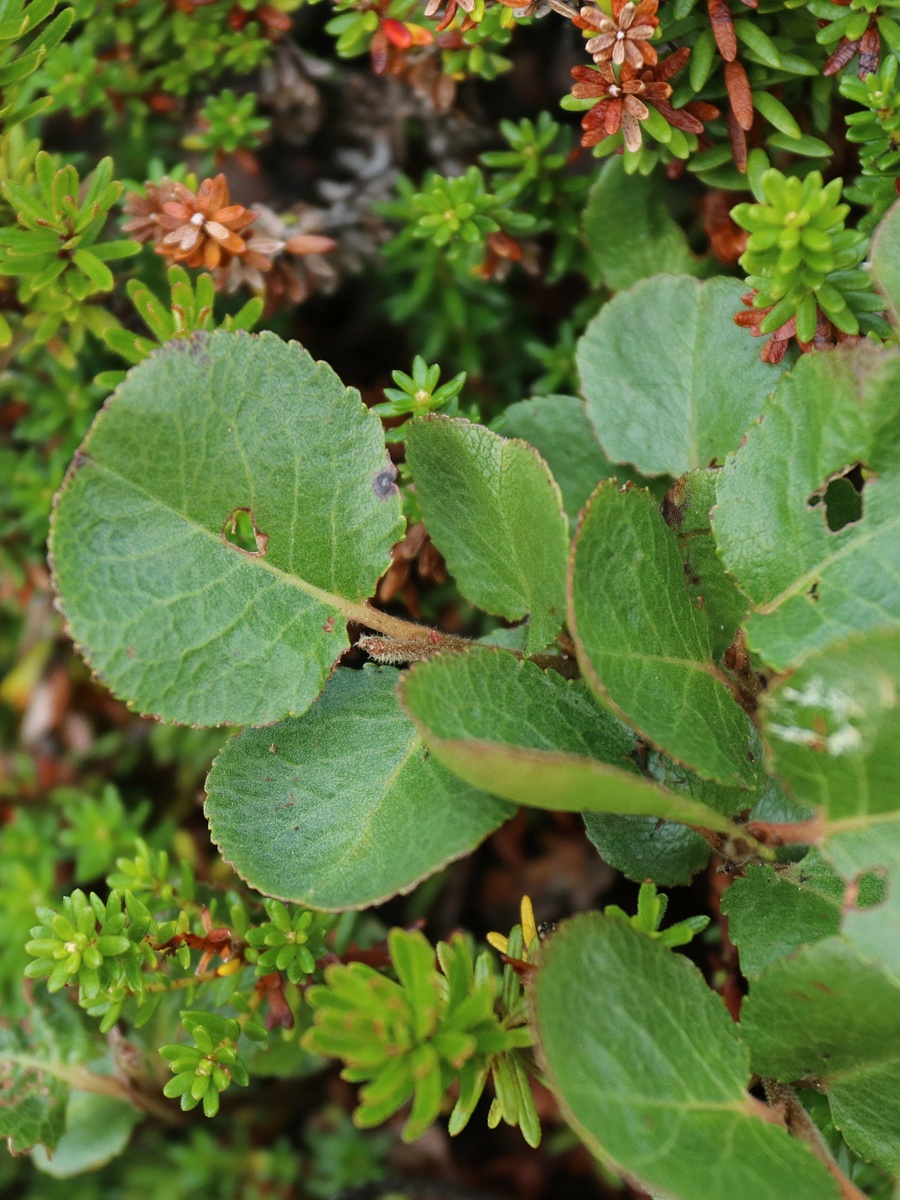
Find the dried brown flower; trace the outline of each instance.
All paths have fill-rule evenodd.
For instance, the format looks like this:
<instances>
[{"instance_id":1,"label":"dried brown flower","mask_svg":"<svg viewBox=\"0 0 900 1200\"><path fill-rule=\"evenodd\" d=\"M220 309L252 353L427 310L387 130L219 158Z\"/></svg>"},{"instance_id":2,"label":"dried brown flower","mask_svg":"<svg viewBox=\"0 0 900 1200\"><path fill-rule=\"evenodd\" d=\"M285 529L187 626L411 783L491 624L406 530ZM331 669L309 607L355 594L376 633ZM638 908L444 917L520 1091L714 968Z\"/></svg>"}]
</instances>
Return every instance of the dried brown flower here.
<instances>
[{"instance_id":1,"label":"dried brown flower","mask_svg":"<svg viewBox=\"0 0 900 1200\"><path fill-rule=\"evenodd\" d=\"M611 17L591 6L582 7L579 15L573 18L573 23L581 29L596 30L597 34L585 44L596 62L612 61L616 65L627 63L635 69L644 64L653 65L657 63L657 53L649 41L660 22L656 15L659 0L642 0L637 5L630 0L613 0Z\"/></svg>"},{"instance_id":2,"label":"dried brown flower","mask_svg":"<svg viewBox=\"0 0 900 1200\"><path fill-rule=\"evenodd\" d=\"M647 104L655 107L670 125L683 131L698 134L703 132L703 122L719 115L714 106L701 102L692 102L677 110L668 102L673 90L668 80L685 66L690 56L689 49L683 47L654 66L638 71L626 62L622 67L617 80L611 63L600 63L597 68L574 67L571 74L577 81L572 94L578 98L598 97L598 103L582 118L582 146L594 146L621 128L626 147L633 152L641 147L642 136L639 122L648 116Z\"/></svg>"}]
</instances>

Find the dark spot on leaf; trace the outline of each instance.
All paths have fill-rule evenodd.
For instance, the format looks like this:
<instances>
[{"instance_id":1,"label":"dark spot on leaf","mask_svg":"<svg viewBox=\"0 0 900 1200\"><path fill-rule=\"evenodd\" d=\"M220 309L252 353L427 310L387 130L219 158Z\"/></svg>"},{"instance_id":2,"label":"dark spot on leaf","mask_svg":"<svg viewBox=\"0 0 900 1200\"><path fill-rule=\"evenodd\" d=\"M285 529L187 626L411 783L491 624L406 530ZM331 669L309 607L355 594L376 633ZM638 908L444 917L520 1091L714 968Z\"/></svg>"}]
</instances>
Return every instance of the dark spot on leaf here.
<instances>
[{"instance_id":1,"label":"dark spot on leaf","mask_svg":"<svg viewBox=\"0 0 900 1200\"><path fill-rule=\"evenodd\" d=\"M830 476L819 489L808 497L807 504L811 508L821 506L828 529L832 532L837 532L846 526L861 521L863 514L863 488L872 475L863 464L857 463L844 471Z\"/></svg>"},{"instance_id":2,"label":"dark spot on leaf","mask_svg":"<svg viewBox=\"0 0 900 1200\"><path fill-rule=\"evenodd\" d=\"M268 536L257 528L251 510L247 508L235 508L226 521L222 531L223 540L239 552L255 557L263 557L266 552Z\"/></svg>"},{"instance_id":3,"label":"dark spot on leaf","mask_svg":"<svg viewBox=\"0 0 900 1200\"><path fill-rule=\"evenodd\" d=\"M818 602L820 597L819 592L819 581L814 581L813 583L806 593L807 597L813 602Z\"/></svg>"},{"instance_id":4,"label":"dark spot on leaf","mask_svg":"<svg viewBox=\"0 0 900 1200\"><path fill-rule=\"evenodd\" d=\"M333 616L328 618L323 626L323 631L329 634L334 631L336 620L337 619Z\"/></svg>"},{"instance_id":5,"label":"dark spot on leaf","mask_svg":"<svg viewBox=\"0 0 900 1200\"><path fill-rule=\"evenodd\" d=\"M299 829L299 825L294 825L293 828L294 831L298 831Z\"/></svg>"},{"instance_id":6,"label":"dark spot on leaf","mask_svg":"<svg viewBox=\"0 0 900 1200\"><path fill-rule=\"evenodd\" d=\"M373 490L378 498L386 498L392 495L400 493L394 481L397 475L397 468L391 463L389 467L375 475L372 482Z\"/></svg>"},{"instance_id":7,"label":"dark spot on leaf","mask_svg":"<svg viewBox=\"0 0 900 1200\"><path fill-rule=\"evenodd\" d=\"M82 449L76 450L72 460L71 469L73 471L81 468L89 461L88 456Z\"/></svg>"}]
</instances>

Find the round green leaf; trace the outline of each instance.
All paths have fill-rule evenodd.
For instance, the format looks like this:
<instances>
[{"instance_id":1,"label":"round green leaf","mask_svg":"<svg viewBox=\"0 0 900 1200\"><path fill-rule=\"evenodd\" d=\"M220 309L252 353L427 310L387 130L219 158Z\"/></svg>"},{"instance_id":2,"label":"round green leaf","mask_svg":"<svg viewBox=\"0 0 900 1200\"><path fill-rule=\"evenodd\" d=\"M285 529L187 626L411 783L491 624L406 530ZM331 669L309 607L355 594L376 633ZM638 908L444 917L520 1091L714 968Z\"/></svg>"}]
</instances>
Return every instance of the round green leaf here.
<instances>
[{"instance_id":1,"label":"round green leaf","mask_svg":"<svg viewBox=\"0 0 900 1200\"><path fill-rule=\"evenodd\" d=\"M590 323L578 347L577 360L588 413L603 448L613 461L632 463L646 475L671 474L675 477L723 458L738 446L746 426L757 416L777 380L779 369L760 361L758 345L732 322L744 287L739 281L717 278L704 283L687 276L655 276L614 297Z\"/></svg>"},{"instance_id":2,"label":"round green leaf","mask_svg":"<svg viewBox=\"0 0 900 1200\"><path fill-rule=\"evenodd\" d=\"M468 783L520 804L564 811L591 811L650 815L733 833L735 826L719 813L691 795L672 792L637 771L632 756L637 750L634 734L598 705L582 682L570 681L502 651L484 648L457 655L442 655L405 673L400 688L401 699L435 757Z\"/></svg>"},{"instance_id":3,"label":"round green leaf","mask_svg":"<svg viewBox=\"0 0 900 1200\"><path fill-rule=\"evenodd\" d=\"M711 992L693 964L623 922L592 913L568 921L545 945L534 989L534 1015L541 1049L553 1084L573 1125L593 1152L650 1189L680 1200L703 1200L726 1196L731 1200L783 1200L788 1180L792 1200L832 1200L838 1195L835 1183L805 1145L761 1117L760 1106L747 1093L750 1059L720 998Z\"/></svg>"},{"instance_id":4,"label":"round green leaf","mask_svg":"<svg viewBox=\"0 0 900 1200\"><path fill-rule=\"evenodd\" d=\"M872 240L869 256L872 274L879 289L887 299L888 314L896 329L900 324L900 201L889 209L878 226Z\"/></svg>"},{"instance_id":5,"label":"round green leaf","mask_svg":"<svg viewBox=\"0 0 900 1200\"><path fill-rule=\"evenodd\" d=\"M400 709L393 691L400 673L394 669L369 667L362 671L338 670L317 702L303 716L263 729L246 730L232 738L217 757L207 780L206 810L212 838L225 858L250 885L263 893L324 910L362 908L411 889L418 881L471 850L512 814L512 807L460 782L429 755L412 724Z\"/></svg>"},{"instance_id":6,"label":"round green leaf","mask_svg":"<svg viewBox=\"0 0 900 1200\"><path fill-rule=\"evenodd\" d=\"M783 679L763 699L763 734L771 753L772 764L797 800L820 807L834 833L844 824L860 825L900 811L900 630L879 630L842 641L807 657L795 671Z\"/></svg>"},{"instance_id":7,"label":"round green leaf","mask_svg":"<svg viewBox=\"0 0 900 1200\"><path fill-rule=\"evenodd\" d=\"M677 541L648 492L605 484L599 487L583 513L570 568L570 625L582 670L591 687L648 740L700 775L730 786L754 786L758 775L753 727L712 662L712 642L707 614L691 601Z\"/></svg>"},{"instance_id":8,"label":"round green leaf","mask_svg":"<svg viewBox=\"0 0 900 1200\"><path fill-rule=\"evenodd\" d=\"M506 439L468 420L433 416L412 420L407 435L407 460L415 481L417 498L427 528L464 595L479 608L515 621L531 613L527 642L528 653L539 652L556 638L565 616L565 567L569 544L568 527L560 491L547 466L534 449L522 441Z\"/></svg>"},{"instance_id":9,"label":"round green leaf","mask_svg":"<svg viewBox=\"0 0 900 1200\"><path fill-rule=\"evenodd\" d=\"M700 261L691 253L685 233L673 218L666 204L663 181L658 172L650 175L626 174L622 157L613 156L603 167L590 193L583 217L584 231L591 259L605 285L615 291L620 291L649 276L661 273L690 273Z\"/></svg>"},{"instance_id":10,"label":"round green leaf","mask_svg":"<svg viewBox=\"0 0 900 1200\"><path fill-rule=\"evenodd\" d=\"M900 389L900 353L888 353L866 344L802 357L790 375L783 377L761 420L751 427L740 450L729 456L718 482L713 528L725 566L753 602L746 626L748 644L777 670L786 670L809 652L857 631L900 623L900 470L900 424L896 400ZM862 486L855 513L848 511L848 491Z\"/></svg>"},{"instance_id":11,"label":"round green leaf","mask_svg":"<svg viewBox=\"0 0 900 1200\"><path fill-rule=\"evenodd\" d=\"M522 439L534 447L546 462L559 486L570 522L573 526L582 508L600 480L619 474L603 452L586 415L583 401L573 396L552 395L528 399L509 406L492 427L504 437Z\"/></svg>"},{"instance_id":12,"label":"round green leaf","mask_svg":"<svg viewBox=\"0 0 900 1200\"><path fill-rule=\"evenodd\" d=\"M827 1091L834 1121L852 1149L894 1174L900 1167L900 985L883 974L878 966L864 962L857 951L839 936L802 949L796 956L773 963L751 987L749 996L742 1005L740 1032L750 1045L753 1068L760 1074L787 1082L807 1078L819 1078Z\"/></svg>"},{"instance_id":13,"label":"round green leaf","mask_svg":"<svg viewBox=\"0 0 900 1200\"><path fill-rule=\"evenodd\" d=\"M303 349L273 336L216 332L173 341L131 371L90 430L58 496L50 543L55 580L70 633L100 678L134 707L167 720L203 725L261 723L305 710L323 686L334 663L347 646L346 617L359 618L401 532L400 503L379 422L325 364L315 363ZM250 548L227 540L240 521L251 523Z\"/></svg>"}]
</instances>

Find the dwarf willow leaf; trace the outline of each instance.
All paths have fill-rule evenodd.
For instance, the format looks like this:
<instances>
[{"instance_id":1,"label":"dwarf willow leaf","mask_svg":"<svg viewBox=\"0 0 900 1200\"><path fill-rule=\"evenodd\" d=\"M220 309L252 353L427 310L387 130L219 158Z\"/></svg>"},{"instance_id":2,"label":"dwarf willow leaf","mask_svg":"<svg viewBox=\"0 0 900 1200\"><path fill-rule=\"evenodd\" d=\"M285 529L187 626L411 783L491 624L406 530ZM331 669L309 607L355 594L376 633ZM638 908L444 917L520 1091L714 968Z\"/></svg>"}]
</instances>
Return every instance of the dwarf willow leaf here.
<instances>
[{"instance_id":1,"label":"dwarf willow leaf","mask_svg":"<svg viewBox=\"0 0 900 1200\"><path fill-rule=\"evenodd\" d=\"M606 163L591 190L583 217L584 230L592 262L604 284L615 292L626 289L645 277L662 273L689 273L702 261L691 253L685 233L669 212L658 175L627 174L622 158L613 155Z\"/></svg>"},{"instance_id":2,"label":"dwarf willow leaf","mask_svg":"<svg viewBox=\"0 0 900 1200\"><path fill-rule=\"evenodd\" d=\"M759 774L752 725L712 662L712 642L707 615L691 601L676 537L667 527L652 496L637 489L619 490L613 482L600 485L583 513L570 568L570 625L584 676L600 697L611 702L630 724L663 751L704 776L730 786L754 786Z\"/></svg>"},{"instance_id":3,"label":"dwarf willow leaf","mask_svg":"<svg viewBox=\"0 0 900 1200\"><path fill-rule=\"evenodd\" d=\"M728 917L729 936L739 949L741 970L749 978L758 977L769 964L793 953L803 946L839 934L847 882L834 872L818 851L812 850L800 861L775 870L769 866L749 864L743 878L736 878L721 898L721 909ZM878 876L870 874L861 879L857 901L868 908L882 898L883 884Z\"/></svg>"},{"instance_id":4,"label":"dwarf willow leaf","mask_svg":"<svg viewBox=\"0 0 900 1200\"><path fill-rule=\"evenodd\" d=\"M734 826L723 815L687 794L671 792L638 772L631 757L637 751L634 733L598 706L585 685L515 658L504 651L483 648L460 655L445 655L417 666L402 678L400 697L434 756L468 783L520 804L557 810L643 814L733 833Z\"/></svg>"},{"instance_id":5,"label":"dwarf willow leaf","mask_svg":"<svg viewBox=\"0 0 900 1200\"><path fill-rule=\"evenodd\" d=\"M753 1069L762 1075L788 1082L808 1078L818 1079L826 1089L834 1121L851 1148L893 1173L900 1167L900 985L886 976L877 965L865 962L856 949L837 936L802 949L795 956L772 964L752 986L742 1006L740 1032L750 1046Z\"/></svg>"},{"instance_id":6,"label":"dwarf willow leaf","mask_svg":"<svg viewBox=\"0 0 900 1200\"><path fill-rule=\"evenodd\" d=\"M534 447L546 462L560 488L565 510L573 527L583 506L600 481L611 476L626 478L606 457L586 416L584 402L575 396L550 395L521 401L508 407L493 425L495 431L505 437L522 439Z\"/></svg>"},{"instance_id":7,"label":"dwarf willow leaf","mask_svg":"<svg viewBox=\"0 0 900 1200\"><path fill-rule=\"evenodd\" d=\"M388 564L390 547L401 534L400 504L379 421L325 364L316 363L302 348L266 334L256 337L222 331L173 341L132 370L93 425L57 498L51 548L56 585L71 634L105 684L134 707L169 720L201 725L262 723L305 710L319 692L347 643L345 619L365 617L363 602ZM250 551L231 541L241 512L250 516L257 549Z\"/></svg>"},{"instance_id":8,"label":"dwarf willow leaf","mask_svg":"<svg viewBox=\"0 0 900 1200\"><path fill-rule=\"evenodd\" d=\"M886 296L889 315L895 327L900 325L900 201L892 206L879 224L873 237L869 254L872 274L879 289Z\"/></svg>"},{"instance_id":9,"label":"dwarf willow leaf","mask_svg":"<svg viewBox=\"0 0 900 1200\"><path fill-rule=\"evenodd\" d=\"M666 496L663 511L666 521L676 534L684 565L685 580L688 593L695 605L703 610L708 623L713 658L719 663L732 642L749 602L726 573L718 555L710 517L716 498L716 482L720 470L699 469L684 476L671 487Z\"/></svg>"},{"instance_id":10,"label":"dwarf willow leaf","mask_svg":"<svg viewBox=\"0 0 900 1200\"><path fill-rule=\"evenodd\" d=\"M69 1093L65 1116L65 1129L51 1156L43 1145L37 1145L32 1151L32 1160L41 1171L55 1178L63 1179L98 1169L125 1150L134 1127L140 1118L140 1112L126 1100L74 1090Z\"/></svg>"},{"instance_id":11,"label":"dwarf willow leaf","mask_svg":"<svg viewBox=\"0 0 900 1200\"><path fill-rule=\"evenodd\" d=\"M786 670L810 652L859 630L900 623L900 474L900 422L896 400L900 384L900 354L861 345L802 357L790 375L783 376L761 419L748 430L743 447L729 457L719 478L713 527L725 567L752 601L746 627L748 644L777 670ZM847 486L857 492L856 514L847 512Z\"/></svg>"},{"instance_id":12,"label":"dwarf willow leaf","mask_svg":"<svg viewBox=\"0 0 900 1200\"><path fill-rule=\"evenodd\" d=\"M900 630L874 630L834 644L807 657L794 672L782 679L763 701L763 733L771 752L772 765L798 801L819 807L833 832L850 823L856 826L900 811Z\"/></svg>"},{"instance_id":13,"label":"dwarf willow leaf","mask_svg":"<svg viewBox=\"0 0 900 1200\"><path fill-rule=\"evenodd\" d=\"M393 691L400 673L394 669L369 667L362 671L339 669L315 704L303 716L261 729L246 730L230 740L215 760L207 782L206 812L213 841L242 877L261 892L324 910L357 908L384 901L472 849L512 814L512 807L455 779L428 753L416 730L400 709Z\"/></svg>"},{"instance_id":14,"label":"dwarf willow leaf","mask_svg":"<svg viewBox=\"0 0 900 1200\"><path fill-rule=\"evenodd\" d=\"M590 323L578 347L577 361L588 414L603 448L613 461L632 463L646 475L670 474L676 477L724 457L736 448L747 425L757 416L778 378L779 369L760 361L758 346L732 322L743 288L739 281L717 278L704 283L688 276L655 276L614 297ZM657 324L671 323L678 335L655 338L644 348L642 340Z\"/></svg>"},{"instance_id":15,"label":"dwarf willow leaf","mask_svg":"<svg viewBox=\"0 0 900 1200\"><path fill-rule=\"evenodd\" d=\"M709 841L690 828L668 821L634 816L587 812L583 814L588 836L608 863L639 883L651 878L662 887L689 883L693 875L708 862L711 850ZM747 808L752 801L744 789L724 786L702 778L657 752L650 751L645 754L645 771L651 778L686 800L707 805L720 815L731 816Z\"/></svg>"},{"instance_id":16,"label":"dwarf willow leaf","mask_svg":"<svg viewBox=\"0 0 900 1200\"><path fill-rule=\"evenodd\" d=\"M627 924L593 913L571 919L546 943L534 988L534 1019L542 1053L554 1087L573 1126L594 1153L655 1192L685 1200L727 1196L731 1200L783 1200L787 1180L792 1200L835 1200L838 1187L805 1145L762 1118L762 1107L746 1093L750 1074L749 1055L719 997L711 992L694 965Z\"/></svg>"},{"instance_id":17,"label":"dwarf willow leaf","mask_svg":"<svg viewBox=\"0 0 900 1200\"><path fill-rule=\"evenodd\" d=\"M407 429L407 454L425 524L461 590L472 603L490 613L517 620L531 614L526 650L537 653L556 638L565 616L565 567L568 548L568 527L559 488L539 454L524 442L507 439L467 420L432 416L413 420Z\"/></svg>"}]
</instances>

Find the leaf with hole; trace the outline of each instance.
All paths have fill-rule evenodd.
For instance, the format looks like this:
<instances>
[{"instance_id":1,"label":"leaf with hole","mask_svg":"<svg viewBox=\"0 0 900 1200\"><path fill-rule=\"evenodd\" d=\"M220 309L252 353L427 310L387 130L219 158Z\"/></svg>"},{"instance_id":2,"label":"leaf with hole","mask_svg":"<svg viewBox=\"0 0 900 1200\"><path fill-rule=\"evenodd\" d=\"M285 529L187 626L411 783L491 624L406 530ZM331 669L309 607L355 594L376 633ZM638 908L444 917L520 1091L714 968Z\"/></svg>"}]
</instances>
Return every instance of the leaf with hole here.
<instances>
[{"instance_id":1,"label":"leaf with hole","mask_svg":"<svg viewBox=\"0 0 900 1200\"><path fill-rule=\"evenodd\" d=\"M866 344L802 357L790 374L783 377L761 420L749 428L743 446L727 460L718 483L713 527L724 565L751 601L746 628L748 645L776 670L785 671L807 654L857 631L900 624L900 478L900 428L896 399L900 385L900 353L888 353ZM847 486L857 492L857 502L849 505Z\"/></svg>"},{"instance_id":2,"label":"leaf with hole","mask_svg":"<svg viewBox=\"0 0 900 1200\"><path fill-rule=\"evenodd\" d=\"M400 501L378 420L325 364L315 363L303 349L267 334L256 337L222 331L173 341L131 371L94 423L57 498L50 544L55 581L70 633L104 683L133 707L168 720L201 725L262 723L304 711L320 692L336 660L347 647L346 619L366 622L366 600L389 561L391 545L401 536Z\"/></svg>"},{"instance_id":3,"label":"leaf with hole","mask_svg":"<svg viewBox=\"0 0 900 1200\"><path fill-rule=\"evenodd\" d=\"M650 742L702 776L730 786L756 787L759 775L758 748L752 724L712 661L712 640L707 615L692 602L676 537L665 523L652 496L637 489L619 490L613 482L600 485L584 511L570 564L569 623L584 676L594 691Z\"/></svg>"},{"instance_id":4,"label":"leaf with hole","mask_svg":"<svg viewBox=\"0 0 900 1200\"><path fill-rule=\"evenodd\" d=\"M719 278L703 283L689 276L655 276L612 298L592 320L578 346L577 361L588 414L602 447L613 461L633 463L645 475L669 474L676 477L719 460L737 447L748 424L757 417L779 377L779 369L761 361L757 344L732 322L743 288L738 281ZM649 338L642 349L640 339L656 326L672 322L678 336Z\"/></svg>"},{"instance_id":5,"label":"leaf with hole","mask_svg":"<svg viewBox=\"0 0 900 1200\"><path fill-rule=\"evenodd\" d=\"M522 441L507 439L467 420L430 416L410 421L406 441L407 457L426 527L465 597L484 611L516 621L530 614L527 651L534 654L545 648L559 633L565 614L565 567L569 541L568 526L558 486L539 453Z\"/></svg>"},{"instance_id":6,"label":"leaf with hole","mask_svg":"<svg viewBox=\"0 0 900 1200\"><path fill-rule=\"evenodd\" d=\"M721 898L721 910L727 915L729 936L739 949L742 974L755 979L769 964L794 953L804 946L840 933L846 883L814 848L799 862L784 865L776 870L769 866L748 864L743 878L736 878ZM861 881L857 902L865 908L881 901L884 889L880 877L869 873Z\"/></svg>"},{"instance_id":7,"label":"leaf with hole","mask_svg":"<svg viewBox=\"0 0 900 1200\"><path fill-rule=\"evenodd\" d=\"M712 993L693 964L628 925L593 913L568 921L545 945L533 992L535 1025L542 1054L554 1088L574 1128L597 1156L653 1191L684 1200L703 1200L726 1196L731 1200L781 1200L789 1180L791 1200L836 1200L837 1186L806 1146L766 1120L766 1108L747 1094L750 1074L749 1054L719 997Z\"/></svg>"},{"instance_id":8,"label":"leaf with hole","mask_svg":"<svg viewBox=\"0 0 900 1200\"><path fill-rule=\"evenodd\" d=\"M400 673L392 668L368 667L362 671L339 669L315 704L303 716L261 729L246 730L232 738L218 755L207 780L206 812L212 838L225 858L249 884L265 894L326 910L361 908L410 890L417 882L472 849L514 812L508 804L464 784L429 754L415 728L399 708L394 691Z\"/></svg>"}]
</instances>

